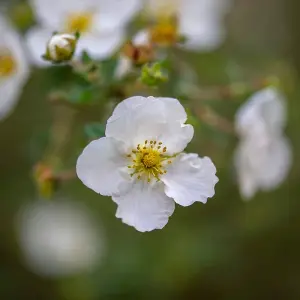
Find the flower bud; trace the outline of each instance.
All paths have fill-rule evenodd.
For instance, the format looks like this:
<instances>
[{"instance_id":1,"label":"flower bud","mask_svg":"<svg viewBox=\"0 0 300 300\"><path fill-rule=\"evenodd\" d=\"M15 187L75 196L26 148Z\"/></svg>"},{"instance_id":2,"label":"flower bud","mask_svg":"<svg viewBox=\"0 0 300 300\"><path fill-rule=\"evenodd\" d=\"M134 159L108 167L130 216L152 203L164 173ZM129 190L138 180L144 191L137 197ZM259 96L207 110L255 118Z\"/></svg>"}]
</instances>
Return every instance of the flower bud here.
<instances>
[{"instance_id":1,"label":"flower bud","mask_svg":"<svg viewBox=\"0 0 300 300\"><path fill-rule=\"evenodd\" d=\"M56 63L66 62L71 60L75 52L79 36L78 34L64 34L54 33L50 40L48 41L46 53L43 57L46 60Z\"/></svg>"},{"instance_id":2,"label":"flower bud","mask_svg":"<svg viewBox=\"0 0 300 300\"><path fill-rule=\"evenodd\" d=\"M168 77L163 67L161 62L155 62L157 63L149 64L145 64L142 68L141 76L140 79L143 84L154 87L155 86L159 85L159 84L167 81Z\"/></svg>"},{"instance_id":3,"label":"flower bud","mask_svg":"<svg viewBox=\"0 0 300 300\"><path fill-rule=\"evenodd\" d=\"M51 167L43 163L38 163L34 168L33 172L33 176L40 196L43 198L51 198L55 190L56 182L53 171Z\"/></svg>"},{"instance_id":4,"label":"flower bud","mask_svg":"<svg viewBox=\"0 0 300 300\"><path fill-rule=\"evenodd\" d=\"M129 43L126 43L122 50L122 54L126 57L130 59L135 65L141 65L152 61L154 57L154 50L151 44L139 45L135 45L131 42L127 42Z\"/></svg>"}]
</instances>

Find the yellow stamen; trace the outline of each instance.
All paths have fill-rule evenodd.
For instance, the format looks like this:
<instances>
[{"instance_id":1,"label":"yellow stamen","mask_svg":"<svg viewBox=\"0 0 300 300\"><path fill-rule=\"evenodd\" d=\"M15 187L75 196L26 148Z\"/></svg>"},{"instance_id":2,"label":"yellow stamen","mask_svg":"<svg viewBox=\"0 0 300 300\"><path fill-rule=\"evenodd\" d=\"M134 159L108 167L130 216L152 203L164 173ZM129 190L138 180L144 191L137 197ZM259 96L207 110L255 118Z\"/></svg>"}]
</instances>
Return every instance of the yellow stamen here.
<instances>
[{"instance_id":1,"label":"yellow stamen","mask_svg":"<svg viewBox=\"0 0 300 300\"><path fill-rule=\"evenodd\" d=\"M88 32L91 28L93 20L93 13L91 12L81 12L79 13L71 13L68 17L66 24L66 31L72 33L77 32L84 33Z\"/></svg>"},{"instance_id":2,"label":"yellow stamen","mask_svg":"<svg viewBox=\"0 0 300 300\"><path fill-rule=\"evenodd\" d=\"M150 29L150 38L151 42L160 46L166 47L175 44L178 40L179 38L178 27L176 19L174 18L168 17L170 18L164 18L157 21Z\"/></svg>"},{"instance_id":3,"label":"yellow stamen","mask_svg":"<svg viewBox=\"0 0 300 300\"><path fill-rule=\"evenodd\" d=\"M143 179L149 183L150 183L152 178L155 178L158 182L161 176L167 173L167 172L164 168L171 163L171 159L177 155L171 156L171 157L163 153L167 151L167 147L163 147L161 150L161 146L156 147L157 141L151 141L145 140L143 148L142 146L141 148L139 143L137 147L138 151L132 150L133 154L127 155L130 159L130 165L128 165L128 168L133 170L130 175L133 177L135 174L137 179ZM162 145L162 141L157 144Z\"/></svg>"},{"instance_id":4,"label":"yellow stamen","mask_svg":"<svg viewBox=\"0 0 300 300\"><path fill-rule=\"evenodd\" d=\"M1 49L0 51L0 78L8 77L11 75L16 71L17 67L16 62L14 58L10 53L5 51L2 53Z\"/></svg>"}]
</instances>

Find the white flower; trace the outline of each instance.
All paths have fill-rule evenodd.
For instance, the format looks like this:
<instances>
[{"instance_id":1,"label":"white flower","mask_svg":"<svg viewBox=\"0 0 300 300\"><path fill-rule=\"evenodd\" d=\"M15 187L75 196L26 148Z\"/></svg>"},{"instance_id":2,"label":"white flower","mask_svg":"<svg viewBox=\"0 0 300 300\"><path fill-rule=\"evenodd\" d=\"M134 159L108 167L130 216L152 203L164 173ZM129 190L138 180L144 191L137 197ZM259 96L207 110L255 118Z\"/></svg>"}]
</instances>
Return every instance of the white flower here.
<instances>
[{"instance_id":1,"label":"white flower","mask_svg":"<svg viewBox=\"0 0 300 300\"><path fill-rule=\"evenodd\" d=\"M50 39L47 45L46 53L44 58L53 62L59 62L68 61L72 58L76 48L77 43L77 39L76 35L72 34L54 34Z\"/></svg>"},{"instance_id":2,"label":"white flower","mask_svg":"<svg viewBox=\"0 0 300 300\"><path fill-rule=\"evenodd\" d=\"M29 74L29 68L24 50L23 50L20 36L9 23L7 19L2 15L0 15L0 33L1 37L0 44L0 92L1 96L0 101L0 120L6 117L12 110L15 106L18 100Z\"/></svg>"},{"instance_id":3,"label":"white flower","mask_svg":"<svg viewBox=\"0 0 300 300\"><path fill-rule=\"evenodd\" d=\"M103 252L104 241L101 233L94 223L88 211L81 205L64 201L56 200L52 202L35 202L26 206L20 213L17 220L17 231L21 250L26 264L31 270L40 275L50 277L61 277L88 270L96 264Z\"/></svg>"},{"instance_id":4,"label":"white flower","mask_svg":"<svg viewBox=\"0 0 300 300\"><path fill-rule=\"evenodd\" d=\"M240 138L240 143L235 154L235 162L241 194L244 199L251 199L258 190L268 191L275 188L283 182L287 175L291 165L291 161L292 157L290 144L283 132L286 120L286 115L284 97L279 91L274 88L267 88L253 95L238 111L236 117L236 130Z\"/></svg>"},{"instance_id":5,"label":"white flower","mask_svg":"<svg viewBox=\"0 0 300 300\"><path fill-rule=\"evenodd\" d=\"M124 222L142 232L163 228L167 223L175 208L175 203L186 207L198 201L204 203L215 194L214 187L219 179L215 176L216 168L208 157L201 158L196 154L187 154L182 152L193 137L194 131L192 126L184 124L187 119L186 112L178 100L170 98L160 98L136 96L125 100L116 107L106 126L106 137L91 142L84 150L77 162L77 175L85 185L101 195L111 196L118 206L116 216Z\"/></svg>"},{"instance_id":6,"label":"white flower","mask_svg":"<svg viewBox=\"0 0 300 300\"><path fill-rule=\"evenodd\" d=\"M223 22L224 17L230 6L232 0L167 0L163 1L159 0L146 0L145 14L155 21L157 25L153 27L150 34L153 40L159 43L165 43L174 42L178 36L183 36L187 39L184 47L191 50L198 50L209 51L215 49L223 42L225 35L225 30Z\"/></svg>"},{"instance_id":7,"label":"white flower","mask_svg":"<svg viewBox=\"0 0 300 300\"><path fill-rule=\"evenodd\" d=\"M43 62L40 56L44 53L44 49L47 41L53 32L70 33L80 32L81 36L77 51L88 50L91 55L98 59L105 59L114 53L122 43L125 36L125 26L135 13L139 11L141 3L140 0L128 0L124 1L116 0L55 0L30 0L36 14L39 24L28 33L27 40L32 56L36 63L41 65Z\"/></svg>"}]
</instances>

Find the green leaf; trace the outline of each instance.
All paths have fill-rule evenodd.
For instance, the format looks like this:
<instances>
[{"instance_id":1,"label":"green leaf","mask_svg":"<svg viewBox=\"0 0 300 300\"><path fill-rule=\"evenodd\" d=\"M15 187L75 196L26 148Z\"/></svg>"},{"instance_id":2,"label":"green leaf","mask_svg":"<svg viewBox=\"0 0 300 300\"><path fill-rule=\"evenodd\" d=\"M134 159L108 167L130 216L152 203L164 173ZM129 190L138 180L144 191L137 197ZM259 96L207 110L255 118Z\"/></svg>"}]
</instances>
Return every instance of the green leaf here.
<instances>
[{"instance_id":1,"label":"green leaf","mask_svg":"<svg viewBox=\"0 0 300 300\"><path fill-rule=\"evenodd\" d=\"M83 51L81 55L81 62L85 64L87 64L93 62L92 58L90 57L87 51Z\"/></svg>"},{"instance_id":2,"label":"green leaf","mask_svg":"<svg viewBox=\"0 0 300 300\"><path fill-rule=\"evenodd\" d=\"M92 140L95 139L102 137L105 135L105 127L103 124L99 123L91 123L86 125L85 126L84 131L88 138Z\"/></svg>"},{"instance_id":3,"label":"green leaf","mask_svg":"<svg viewBox=\"0 0 300 300\"><path fill-rule=\"evenodd\" d=\"M146 64L142 67L140 79L142 83L151 87L155 87L162 83L166 83L168 79L168 75L166 71L162 66L162 62L156 62L152 64Z\"/></svg>"},{"instance_id":4,"label":"green leaf","mask_svg":"<svg viewBox=\"0 0 300 300\"><path fill-rule=\"evenodd\" d=\"M87 104L93 101L93 95L94 97L93 91L91 87L73 86L70 90L68 94L68 99L71 103L76 104Z\"/></svg>"},{"instance_id":5,"label":"green leaf","mask_svg":"<svg viewBox=\"0 0 300 300\"><path fill-rule=\"evenodd\" d=\"M101 77L103 84L109 84L113 81L115 74L116 66L117 68L118 59L114 57L110 58L101 62L100 67Z\"/></svg>"}]
</instances>

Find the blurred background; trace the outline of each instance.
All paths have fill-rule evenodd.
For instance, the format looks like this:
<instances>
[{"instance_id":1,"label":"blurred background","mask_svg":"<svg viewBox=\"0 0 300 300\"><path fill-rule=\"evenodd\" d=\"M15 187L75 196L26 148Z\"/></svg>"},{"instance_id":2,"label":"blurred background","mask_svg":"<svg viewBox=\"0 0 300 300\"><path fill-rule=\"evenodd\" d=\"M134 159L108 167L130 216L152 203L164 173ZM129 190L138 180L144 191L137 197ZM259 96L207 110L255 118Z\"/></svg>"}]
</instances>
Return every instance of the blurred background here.
<instances>
[{"instance_id":1,"label":"blurred background","mask_svg":"<svg viewBox=\"0 0 300 300\"><path fill-rule=\"evenodd\" d=\"M0 298L9 300L28 299L50 300L139 299L265 299L300 299L300 262L299 253L300 205L297 201L300 196L300 166L299 162L300 144L299 132L300 124L299 112L300 38L299 0L235 0L226 19L227 40L218 50L208 53L194 53L188 57L196 64L201 84L225 84L235 76L244 81L274 74L280 78L287 98L288 110L288 123L286 132L292 144L294 157L292 169L286 181L274 191L266 193L259 192L250 202L243 202L239 194L233 167L233 155L237 140L233 135L219 132L205 125L197 127L196 135L188 150L209 155L217 166L219 181L216 187L216 194L206 205L198 204L184 208L178 206L165 229L141 234L114 217L116 206L108 197L102 197L87 188L77 179L64 183L58 191L59 204L34 204L37 199L36 187L32 179L32 167L42 156L53 116L51 105L45 99L50 89L73 77L67 68L33 69L29 81L25 86L19 103L13 113L0 124ZM219 111L233 121L233 112L241 102L234 103L216 100L215 104ZM72 130L80 137L83 120L79 119ZM19 5L20 1L0 1L4 8ZM60 244L59 251L53 256L51 251L52 243ZM12 14L17 21L22 8ZM72 257L68 249L73 247L77 249ZM76 148L73 158L79 153ZM70 164L75 161L70 156Z\"/></svg>"}]
</instances>

